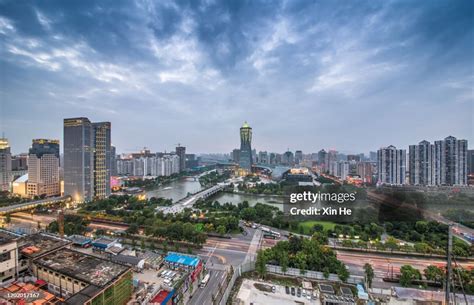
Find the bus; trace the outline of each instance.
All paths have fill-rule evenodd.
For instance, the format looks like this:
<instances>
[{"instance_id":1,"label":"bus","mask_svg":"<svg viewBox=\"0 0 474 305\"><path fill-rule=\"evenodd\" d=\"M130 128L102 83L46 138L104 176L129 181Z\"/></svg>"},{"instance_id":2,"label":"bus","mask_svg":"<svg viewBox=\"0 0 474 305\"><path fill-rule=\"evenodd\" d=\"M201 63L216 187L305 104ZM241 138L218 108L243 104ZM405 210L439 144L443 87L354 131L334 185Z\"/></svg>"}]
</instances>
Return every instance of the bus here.
<instances>
[{"instance_id":1,"label":"bus","mask_svg":"<svg viewBox=\"0 0 474 305\"><path fill-rule=\"evenodd\" d=\"M203 288L206 286L210 278L210 273L206 274L204 278L202 280L200 284L200 287Z\"/></svg>"},{"instance_id":2,"label":"bus","mask_svg":"<svg viewBox=\"0 0 474 305\"><path fill-rule=\"evenodd\" d=\"M281 236L282 235L278 232L270 230L269 234L273 235L277 238L280 238Z\"/></svg>"},{"instance_id":3,"label":"bus","mask_svg":"<svg viewBox=\"0 0 474 305\"><path fill-rule=\"evenodd\" d=\"M276 239L276 236L273 235L268 233L265 233L263 236L263 238L268 239Z\"/></svg>"}]
</instances>

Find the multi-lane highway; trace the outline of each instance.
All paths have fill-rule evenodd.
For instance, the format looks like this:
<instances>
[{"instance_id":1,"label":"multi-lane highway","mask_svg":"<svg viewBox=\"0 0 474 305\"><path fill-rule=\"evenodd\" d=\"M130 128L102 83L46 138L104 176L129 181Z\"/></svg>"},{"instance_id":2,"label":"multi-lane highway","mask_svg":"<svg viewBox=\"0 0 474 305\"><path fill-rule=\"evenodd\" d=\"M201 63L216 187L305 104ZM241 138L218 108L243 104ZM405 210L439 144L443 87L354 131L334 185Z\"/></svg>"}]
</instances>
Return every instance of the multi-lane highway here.
<instances>
[{"instance_id":1,"label":"multi-lane highway","mask_svg":"<svg viewBox=\"0 0 474 305\"><path fill-rule=\"evenodd\" d=\"M421 272L430 265L435 265L439 267L443 267L446 266L446 261L438 258L434 258L402 256L390 256L389 254L367 253L361 253L350 251L341 251L337 250L337 258L343 262L348 267L350 274L364 276L364 271L363 267L367 263L371 264L375 272L374 286L381 288L393 286L393 284L383 283L382 279L389 276L399 274L401 265L410 265L420 270ZM469 269L474 268L474 260L467 261L463 260L458 262L458 265Z\"/></svg>"}]
</instances>

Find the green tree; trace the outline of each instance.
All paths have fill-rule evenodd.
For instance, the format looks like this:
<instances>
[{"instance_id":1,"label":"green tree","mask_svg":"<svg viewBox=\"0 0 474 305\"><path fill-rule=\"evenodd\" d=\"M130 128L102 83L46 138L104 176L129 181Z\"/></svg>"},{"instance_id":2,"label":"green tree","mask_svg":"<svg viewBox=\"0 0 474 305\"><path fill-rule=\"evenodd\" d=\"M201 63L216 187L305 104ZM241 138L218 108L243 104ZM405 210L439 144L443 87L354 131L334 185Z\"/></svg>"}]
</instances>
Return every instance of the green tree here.
<instances>
[{"instance_id":1,"label":"green tree","mask_svg":"<svg viewBox=\"0 0 474 305\"><path fill-rule=\"evenodd\" d=\"M280 255L280 259L279 264L283 273L287 273L289 261L287 253L286 253L282 251Z\"/></svg>"},{"instance_id":2,"label":"green tree","mask_svg":"<svg viewBox=\"0 0 474 305\"><path fill-rule=\"evenodd\" d=\"M408 287L416 280L421 280L421 274L419 270L409 265L403 265L400 269L401 276L400 277L400 284L404 287Z\"/></svg>"},{"instance_id":3,"label":"green tree","mask_svg":"<svg viewBox=\"0 0 474 305\"><path fill-rule=\"evenodd\" d=\"M339 277L341 281L346 282L350 275L345 265L343 264L341 264L337 271L338 277Z\"/></svg>"},{"instance_id":4,"label":"green tree","mask_svg":"<svg viewBox=\"0 0 474 305\"><path fill-rule=\"evenodd\" d=\"M424 269L424 275L427 280L432 281L438 283L442 283L445 274L444 270L434 265L431 265Z\"/></svg>"},{"instance_id":5,"label":"green tree","mask_svg":"<svg viewBox=\"0 0 474 305\"><path fill-rule=\"evenodd\" d=\"M255 265L256 271L258 274L262 279L265 278L267 271L266 265L267 263L268 258L266 257L265 252L264 250L259 250L257 253L257 257Z\"/></svg>"},{"instance_id":6,"label":"green tree","mask_svg":"<svg viewBox=\"0 0 474 305\"><path fill-rule=\"evenodd\" d=\"M223 235L226 233L226 230L225 226L221 225L219 225L216 230L218 234Z\"/></svg>"},{"instance_id":7,"label":"green tree","mask_svg":"<svg viewBox=\"0 0 474 305\"><path fill-rule=\"evenodd\" d=\"M396 239L394 237L390 236L389 236L385 242L385 246L392 251L398 249L398 243Z\"/></svg>"},{"instance_id":8,"label":"green tree","mask_svg":"<svg viewBox=\"0 0 474 305\"><path fill-rule=\"evenodd\" d=\"M365 279L369 288L371 288L372 282L375 275L374 272L372 265L368 263L367 262L364 266Z\"/></svg>"}]
</instances>

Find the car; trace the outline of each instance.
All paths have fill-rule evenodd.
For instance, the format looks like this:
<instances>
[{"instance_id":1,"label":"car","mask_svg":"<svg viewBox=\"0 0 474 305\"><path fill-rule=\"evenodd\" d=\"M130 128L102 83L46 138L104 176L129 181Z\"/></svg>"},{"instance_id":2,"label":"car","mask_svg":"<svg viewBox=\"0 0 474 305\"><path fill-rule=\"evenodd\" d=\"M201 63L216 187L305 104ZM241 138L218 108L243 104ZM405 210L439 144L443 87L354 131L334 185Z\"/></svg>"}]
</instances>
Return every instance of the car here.
<instances>
[{"instance_id":1,"label":"car","mask_svg":"<svg viewBox=\"0 0 474 305\"><path fill-rule=\"evenodd\" d=\"M295 294L295 288L293 287L291 287L291 295L294 296Z\"/></svg>"},{"instance_id":2,"label":"car","mask_svg":"<svg viewBox=\"0 0 474 305\"><path fill-rule=\"evenodd\" d=\"M275 293L276 289L276 287L274 286L272 286L272 292Z\"/></svg>"},{"instance_id":3,"label":"car","mask_svg":"<svg viewBox=\"0 0 474 305\"><path fill-rule=\"evenodd\" d=\"M297 296L300 297L301 297L301 288L298 288L297 291Z\"/></svg>"},{"instance_id":4,"label":"car","mask_svg":"<svg viewBox=\"0 0 474 305\"><path fill-rule=\"evenodd\" d=\"M285 290L286 294L290 294L290 290L288 286L285 286Z\"/></svg>"},{"instance_id":5,"label":"car","mask_svg":"<svg viewBox=\"0 0 474 305\"><path fill-rule=\"evenodd\" d=\"M305 297L306 297L306 291L304 288L302 291L302 296Z\"/></svg>"}]
</instances>

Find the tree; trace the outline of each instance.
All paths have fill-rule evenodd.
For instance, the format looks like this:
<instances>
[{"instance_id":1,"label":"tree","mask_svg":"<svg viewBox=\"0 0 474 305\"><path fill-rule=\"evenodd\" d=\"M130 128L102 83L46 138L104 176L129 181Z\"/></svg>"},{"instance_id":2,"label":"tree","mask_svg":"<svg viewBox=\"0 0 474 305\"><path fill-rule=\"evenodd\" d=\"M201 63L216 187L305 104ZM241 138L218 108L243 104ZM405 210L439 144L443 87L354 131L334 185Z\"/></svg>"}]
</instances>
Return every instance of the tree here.
<instances>
[{"instance_id":1,"label":"tree","mask_svg":"<svg viewBox=\"0 0 474 305\"><path fill-rule=\"evenodd\" d=\"M372 282L373 279L375 275L374 272L373 268L370 263L366 263L364 266L365 279L369 288L371 288Z\"/></svg>"},{"instance_id":2,"label":"tree","mask_svg":"<svg viewBox=\"0 0 474 305\"><path fill-rule=\"evenodd\" d=\"M431 265L424 269L424 274L427 280L432 281L438 283L442 283L445 274L444 270L434 265Z\"/></svg>"},{"instance_id":3,"label":"tree","mask_svg":"<svg viewBox=\"0 0 474 305\"><path fill-rule=\"evenodd\" d=\"M267 272L266 266L267 262L267 258L264 250L259 250L257 253L257 257L255 265L256 270L259 276L263 279L265 276Z\"/></svg>"},{"instance_id":4,"label":"tree","mask_svg":"<svg viewBox=\"0 0 474 305\"><path fill-rule=\"evenodd\" d=\"M126 233L129 234L134 235L132 234L137 234L139 232L139 228L137 224L133 223L126 229Z\"/></svg>"},{"instance_id":5,"label":"tree","mask_svg":"<svg viewBox=\"0 0 474 305\"><path fill-rule=\"evenodd\" d=\"M428 244L423 242L418 242L420 243L415 243L414 246L415 251L421 253L428 253L432 251L432 249Z\"/></svg>"},{"instance_id":6,"label":"tree","mask_svg":"<svg viewBox=\"0 0 474 305\"><path fill-rule=\"evenodd\" d=\"M343 264L341 264L337 271L338 277L339 277L341 281L345 282L349 277L350 274L349 273L345 265Z\"/></svg>"},{"instance_id":7,"label":"tree","mask_svg":"<svg viewBox=\"0 0 474 305\"><path fill-rule=\"evenodd\" d=\"M385 246L392 251L398 248L398 243L396 239L394 237L390 236L389 236L385 242Z\"/></svg>"},{"instance_id":8,"label":"tree","mask_svg":"<svg viewBox=\"0 0 474 305\"><path fill-rule=\"evenodd\" d=\"M11 215L10 214L6 214L5 217L5 219L4 220L6 224L9 224L11 221Z\"/></svg>"},{"instance_id":9,"label":"tree","mask_svg":"<svg viewBox=\"0 0 474 305\"><path fill-rule=\"evenodd\" d=\"M412 267L413 266L407 265L403 265L400 269L401 274L400 279L400 284L404 287L408 287L416 280L421 280L421 274L419 270Z\"/></svg>"},{"instance_id":10,"label":"tree","mask_svg":"<svg viewBox=\"0 0 474 305\"><path fill-rule=\"evenodd\" d=\"M225 226L221 225L219 225L216 230L218 234L223 235L226 233L226 230Z\"/></svg>"},{"instance_id":11,"label":"tree","mask_svg":"<svg viewBox=\"0 0 474 305\"><path fill-rule=\"evenodd\" d=\"M280 257L279 264L283 273L286 273L288 269L289 260L288 257L287 253L286 253L282 251L280 254Z\"/></svg>"},{"instance_id":12,"label":"tree","mask_svg":"<svg viewBox=\"0 0 474 305\"><path fill-rule=\"evenodd\" d=\"M251 207L246 207L248 208L244 208L241 212L241 218L244 220L250 221L254 221L255 220L257 216L256 214L256 210L255 209Z\"/></svg>"}]
</instances>

